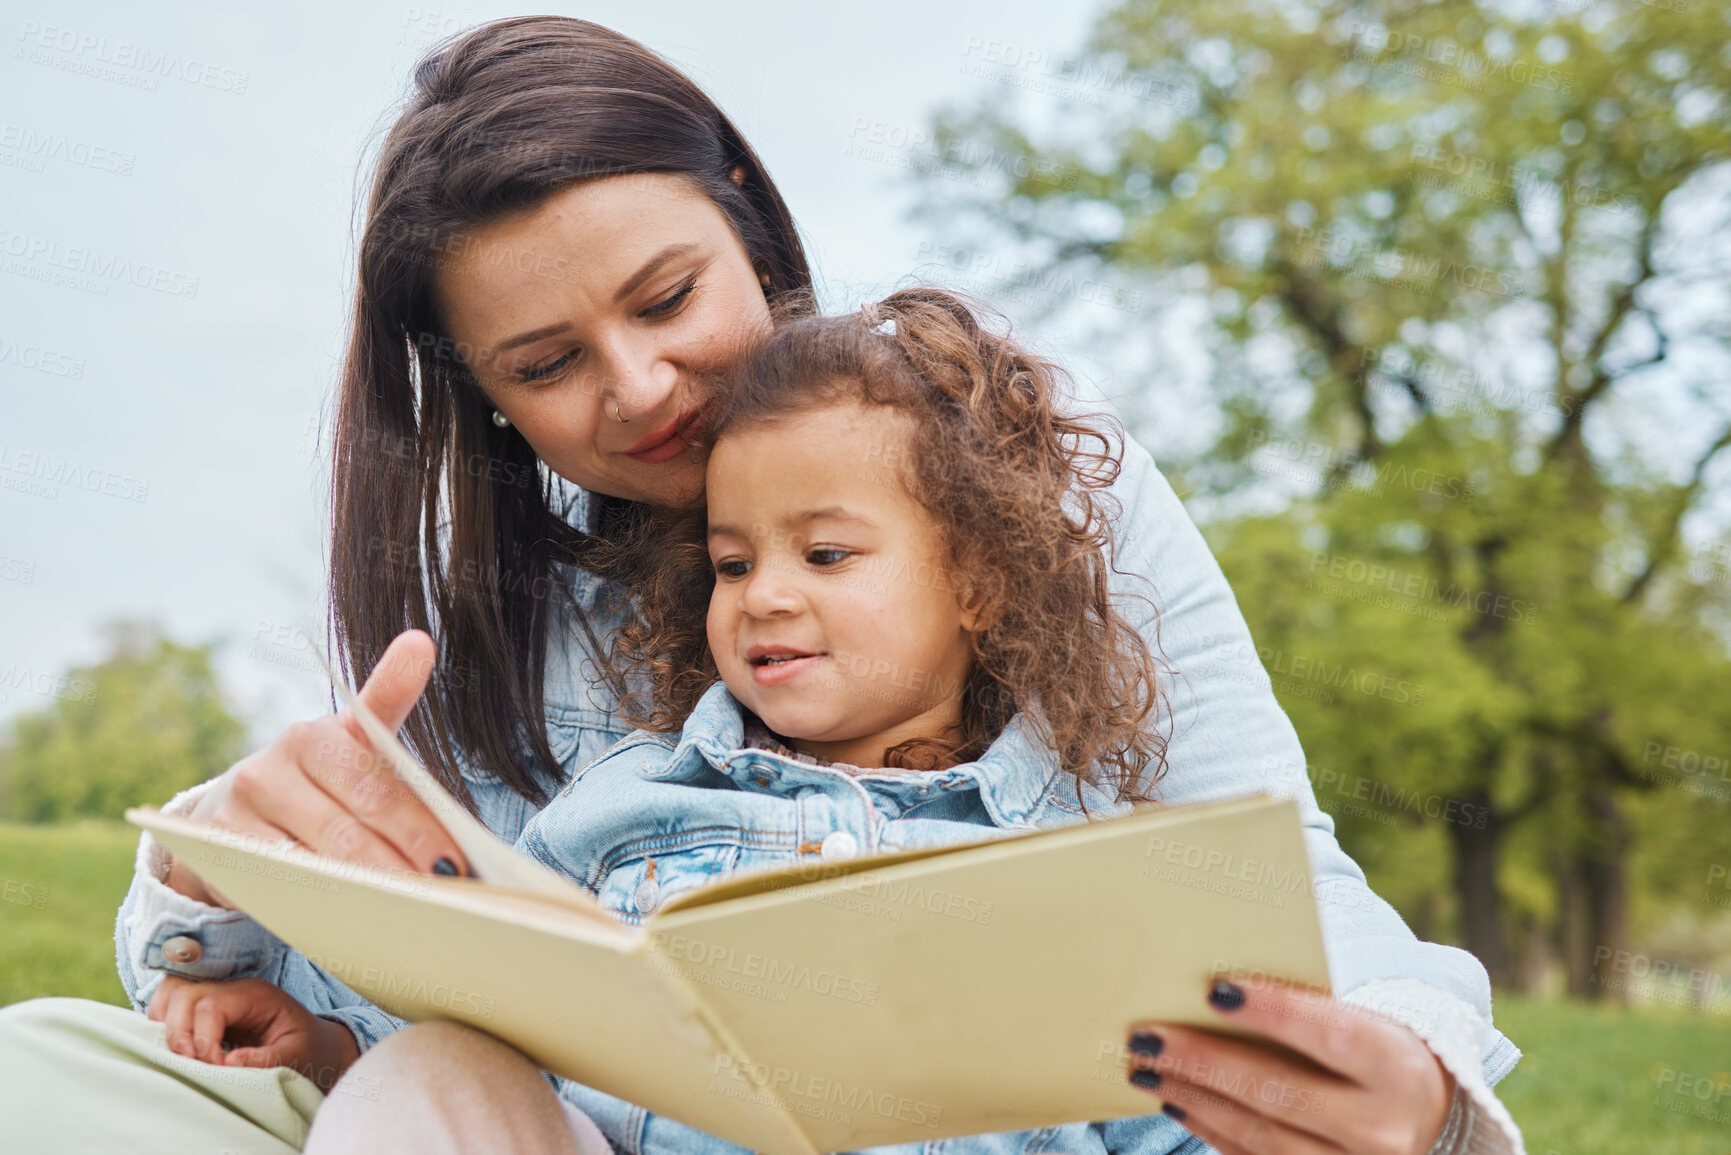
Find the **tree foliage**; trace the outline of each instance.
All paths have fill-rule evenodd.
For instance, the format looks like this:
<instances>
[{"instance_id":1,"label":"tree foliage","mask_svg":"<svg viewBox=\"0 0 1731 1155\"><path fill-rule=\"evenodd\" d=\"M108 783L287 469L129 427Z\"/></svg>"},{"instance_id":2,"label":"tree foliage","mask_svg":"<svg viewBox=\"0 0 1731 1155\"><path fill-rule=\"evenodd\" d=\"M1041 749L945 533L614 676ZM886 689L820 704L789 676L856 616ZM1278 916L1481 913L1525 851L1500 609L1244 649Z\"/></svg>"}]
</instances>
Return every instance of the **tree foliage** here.
<instances>
[{"instance_id":1,"label":"tree foliage","mask_svg":"<svg viewBox=\"0 0 1731 1155\"><path fill-rule=\"evenodd\" d=\"M1701 767L1731 751L1727 646L1726 454L1731 430L1731 10L1712 4L1227 0L1214 4L1130 0L1102 17L1086 53L1095 71L1142 81L1101 86L1102 100L1052 109L991 105L944 114L934 130L948 158L993 157L984 186L928 172L923 212L1060 269L1107 267L1146 279L1207 353L1203 450L1163 464L1203 519L1258 639L1258 654L1304 738L1316 791L1415 922L1466 941L1501 983L1530 983L1557 957L1577 993L1594 994L1593 956L1630 935L1630 887L1671 879L1692 894L1644 893L1635 931L1704 909L1698 891L1711 864L1731 861L1731 776L1706 791Z\"/></svg>"},{"instance_id":2,"label":"tree foliage","mask_svg":"<svg viewBox=\"0 0 1731 1155\"><path fill-rule=\"evenodd\" d=\"M76 670L47 688L53 700L46 707L14 717L11 738L0 750L0 815L12 820L49 823L84 816L118 817L129 806L162 803L178 791L218 774L241 755L245 728L223 700L211 664L210 647L181 646L139 627L121 626L112 631L112 654L97 665Z\"/></svg>"}]
</instances>

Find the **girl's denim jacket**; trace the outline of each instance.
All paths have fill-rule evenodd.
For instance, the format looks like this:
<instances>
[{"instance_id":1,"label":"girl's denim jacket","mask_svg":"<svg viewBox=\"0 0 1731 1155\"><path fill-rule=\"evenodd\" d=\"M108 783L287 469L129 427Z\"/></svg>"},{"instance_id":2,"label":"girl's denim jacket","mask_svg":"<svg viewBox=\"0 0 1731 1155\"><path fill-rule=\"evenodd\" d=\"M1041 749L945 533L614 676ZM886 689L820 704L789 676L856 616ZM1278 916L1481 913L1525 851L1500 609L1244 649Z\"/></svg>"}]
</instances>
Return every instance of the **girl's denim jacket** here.
<instances>
[{"instance_id":1,"label":"girl's denim jacket","mask_svg":"<svg viewBox=\"0 0 1731 1155\"><path fill-rule=\"evenodd\" d=\"M1117 607L1175 671L1164 683L1170 709L1167 771L1158 788L1162 802L1181 805L1264 791L1292 796L1299 801L1336 997L1397 1017L1422 1035L1462 1084L1485 1089L1511 1070L1521 1054L1492 1024L1489 980L1477 958L1457 948L1418 941L1394 909L1370 889L1361 870L1337 844L1332 817L1317 805L1297 735L1276 700L1230 587L1189 516L1142 446L1126 437L1121 471L1110 492L1121 505L1111 585ZM206 980L260 977L281 987L315 1012L349 1026L364 1049L403 1025L243 914L197 903L164 886L168 857L147 834L141 837L137 873L115 923L120 981L136 1008L143 1010L165 973ZM574 624L561 613L552 615L544 688L547 730L561 785L627 734ZM536 809L482 769L463 770L482 821L507 841L519 838ZM589 614L603 643L620 622L605 611L610 591L593 576L575 569L566 571L575 607ZM176 797L164 809L181 813L194 803L204 785ZM1070 1150L1035 1137L1024 1150ZM628 1132L622 1150L642 1150ZM162 948L175 941L172 962Z\"/></svg>"},{"instance_id":2,"label":"girl's denim jacket","mask_svg":"<svg viewBox=\"0 0 1731 1155\"><path fill-rule=\"evenodd\" d=\"M516 848L586 887L623 922L637 926L672 896L741 871L966 842L1085 821L1085 813L1099 819L1130 812L1130 806L1058 769L1053 756L1026 736L1018 715L978 761L932 772L844 769L748 742L743 710L720 682L705 694L677 736L637 732L579 772L561 794L529 822ZM1144 1117L937 1141L930 1146L968 1155L1026 1151L1163 1153L1184 1150L1190 1135L1163 1114ZM569 1080L559 1080L562 1096L588 1113L618 1149L698 1155L749 1155L749 1150ZM871 1149L876 1152L917 1155L929 1144L918 1142Z\"/></svg>"}]
</instances>

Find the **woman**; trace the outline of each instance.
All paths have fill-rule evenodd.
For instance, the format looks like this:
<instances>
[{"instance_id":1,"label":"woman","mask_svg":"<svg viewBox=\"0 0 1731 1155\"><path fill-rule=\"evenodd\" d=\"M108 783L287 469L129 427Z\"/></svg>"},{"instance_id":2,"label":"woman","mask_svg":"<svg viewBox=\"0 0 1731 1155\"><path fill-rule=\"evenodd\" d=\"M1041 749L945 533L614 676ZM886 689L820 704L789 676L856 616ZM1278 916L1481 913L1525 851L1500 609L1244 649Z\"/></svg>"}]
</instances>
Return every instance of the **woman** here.
<instances>
[{"instance_id":1,"label":"woman","mask_svg":"<svg viewBox=\"0 0 1731 1155\"><path fill-rule=\"evenodd\" d=\"M811 281L790 216L756 156L696 86L634 42L586 22L543 17L481 27L422 62L413 99L383 147L361 247L358 298L336 425L331 582L334 626L348 670L371 671L362 696L490 827L510 840L568 777L626 731L614 716L618 692L590 661L625 615L624 591L602 578L607 540L649 503L688 504L701 494L704 460L689 446L717 372ZM566 1110L526 1059L478 1033L446 1024L406 1028L239 913L147 838L116 930L122 983L150 1018L64 999L0 1011L0 1115L62 1148L295 1150L318 1112L307 1150L657 1148L628 1103L588 1120ZM1262 789L1294 794L1304 815L1339 1001L1305 1001L1258 983L1219 984L1221 1017L1274 1036L1315 1061L1275 1058L1206 1032L1154 1024L1165 1049L1153 1065L1185 1125L1223 1151L1456 1151L1462 1123L1474 1126L1471 1150L1519 1150L1519 1136L1488 1089L1520 1055L1491 1025L1488 981L1470 954L1418 941L1339 848L1305 781L1301 748L1264 679L1247 690L1228 663L1249 636L1218 567L1149 457L1131 442L1118 484L1124 541L1112 592L1152 643L1157 622L1146 595L1159 592L1159 642L1175 672L1164 800L1175 805ZM305 723L168 808L361 863L420 872L462 872L462 856L425 808L381 778L359 731L341 714ZM540 484L539 463L580 491ZM219 1020L238 1046L224 1062Z\"/></svg>"}]
</instances>

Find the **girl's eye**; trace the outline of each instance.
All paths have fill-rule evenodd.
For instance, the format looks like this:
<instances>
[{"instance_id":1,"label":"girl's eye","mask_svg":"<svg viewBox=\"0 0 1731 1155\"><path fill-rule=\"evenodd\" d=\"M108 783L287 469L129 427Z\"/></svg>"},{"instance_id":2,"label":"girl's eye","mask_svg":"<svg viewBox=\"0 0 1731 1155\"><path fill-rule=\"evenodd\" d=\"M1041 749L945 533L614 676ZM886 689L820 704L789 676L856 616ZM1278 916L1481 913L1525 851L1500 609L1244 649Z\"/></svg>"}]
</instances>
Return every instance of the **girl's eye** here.
<instances>
[{"instance_id":1,"label":"girl's eye","mask_svg":"<svg viewBox=\"0 0 1731 1155\"><path fill-rule=\"evenodd\" d=\"M696 281L695 277L685 283L671 295L660 302L643 310L644 316L657 318L670 315L678 309L695 289Z\"/></svg>"},{"instance_id":2,"label":"girl's eye","mask_svg":"<svg viewBox=\"0 0 1731 1155\"><path fill-rule=\"evenodd\" d=\"M574 363L581 350L573 350L556 359L537 365L531 366L519 372L518 376L519 382L528 383L549 378Z\"/></svg>"},{"instance_id":3,"label":"girl's eye","mask_svg":"<svg viewBox=\"0 0 1731 1155\"><path fill-rule=\"evenodd\" d=\"M822 567L833 565L838 563L850 555L850 551L844 549L829 547L820 547L807 551L806 560L812 565Z\"/></svg>"},{"instance_id":4,"label":"girl's eye","mask_svg":"<svg viewBox=\"0 0 1731 1155\"><path fill-rule=\"evenodd\" d=\"M741 559L726 559L715 563L715 571L718 576L735 579L745 576L751 568L750 563Z\"/></svg>"}]
</instances>

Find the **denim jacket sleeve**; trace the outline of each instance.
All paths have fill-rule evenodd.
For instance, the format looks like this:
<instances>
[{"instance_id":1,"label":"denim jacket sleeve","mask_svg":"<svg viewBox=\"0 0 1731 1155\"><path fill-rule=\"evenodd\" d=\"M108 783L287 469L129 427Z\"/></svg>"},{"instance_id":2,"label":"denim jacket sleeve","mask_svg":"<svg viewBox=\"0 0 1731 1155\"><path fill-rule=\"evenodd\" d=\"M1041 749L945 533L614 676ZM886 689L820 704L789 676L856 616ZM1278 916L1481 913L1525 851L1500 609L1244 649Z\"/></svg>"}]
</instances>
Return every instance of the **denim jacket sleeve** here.
<instances>
[{"instance_id":1,"label":"denim jacket sleeve","mask_svg":"<svg viewBox=\"0 0 1731 1155\"><path fill-rule=\"evenodd\" d=\"M164 881L171 858L147 832L141 836L134 878L116 919L115 937L118 975L133 1007L143 1011L166 974L209 981L259 977L276 984L315 1013L349 1026L363 1050L405 1024L386 1013L242 912L202 904L169 888ZM629 730L614 720L614 705L587 662L590 656L568 621L554 613L549 636L544 693L549 743L563 780ZM532 805L490 774L464 765L461 773L477 803L481 820L506 841L514 841L535 811ZM573 570L570 577L580 605L593 613L597 635L604 639L617 628L619 613L602 613L604 591L589 575ZM171 813L188 812L209 782L179 794L162 809Z\"/></svg>"},{"instance_id":2,"label":"denim jacket sleeve","mask_svg":"<svg viewBox=\"0 0 1731 1155\"><path fill-rule=\"evenodd\" d=\"M1126 436L1121 472L1111 491L1122 507L1112 588L1121 611L1137 626L1171 672L1165 686L1171 711L1167 769L1156 791L1166 804L1187 804L1262 791L1295 798L1300 808L1335 994L1403 1021L1437 1050L1438 1032L1465 1027L1475 1039L1484 1084L1494 1084L1514 1066L1521 1053L1492 1026L1490 985L1481 963L1462 949L1419 941L1394 909L1371 890L1361 869L1336 841L1332 817L1317 805L1298 736L1274 695L1269 678L1255 655L1250 633L1232 591L1197 528L1145 449Z\"/></svg>"},{"instance_id":3,"label":"denim jacket sleeve","mask_svg":"<svg viewBox=\"0 0 1731 1155\"><path fill-rule=\"evenodd\" d=\"M199 980L262 978L282 988L314 1012L348 1025L363 1050L405 1024L364 999L242 912L206 905L170 889L164 881L171 858L148 833L141 835L133 883L116 919L117 970L133 1007L143 1011L167 974ZM186 813L209 786L208 782L177 795L163 810L170 813Z\"/></svg>"},{"instance_id":4,"label":"denim jacket sleeve","mask_svg":"<svg viewBox=\"0 0 1731 1155\"><path fill-rule=\"evenodd\" d=\"M275 984L316 1014L348 1025L363 1051L406 1023L377 1007L243 912L210 906L171 890L164 881L171 858L147 833L141 836L133 883L116 919L116 950L120 979L134 1007L143 1011L166 974L204 981L260 978ZM531 812L527 803L495 780L464 772L486 822L503 837L513 838ZM210 783L206 782L176 796L163 810L172 813L187 812Z\"/></svg>"}]
</instances>

